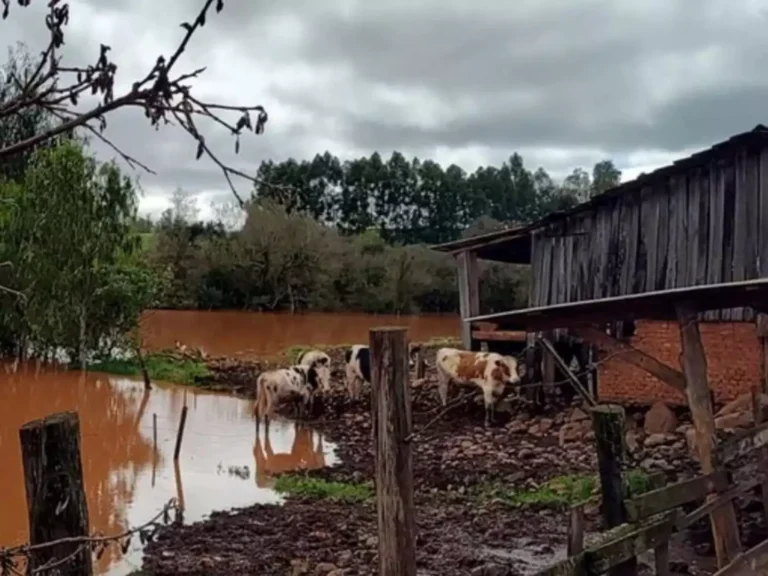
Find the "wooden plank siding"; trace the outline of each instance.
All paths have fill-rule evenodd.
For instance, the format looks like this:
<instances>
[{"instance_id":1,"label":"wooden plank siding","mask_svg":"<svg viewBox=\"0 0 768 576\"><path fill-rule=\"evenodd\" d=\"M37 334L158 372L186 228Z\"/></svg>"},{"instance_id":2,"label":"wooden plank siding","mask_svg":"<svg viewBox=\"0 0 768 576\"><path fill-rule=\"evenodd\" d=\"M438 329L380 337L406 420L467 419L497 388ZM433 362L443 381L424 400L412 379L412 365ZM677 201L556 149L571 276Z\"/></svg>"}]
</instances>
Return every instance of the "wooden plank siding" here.
<instances>
[{"instance_id":1,"label":"wooden plank siding","mask_svg":"<svg viewBox=\"0 0 768 576\"><path fill-rule=\"evenodd\" d=\"M699 165L688 165L655 180L647 180L603 203L551 223L533 233L531 307L691 286L768 277L768 149L753 146L728 151L727 155L716 156ZM714 321L754 321L754 312L747 307L704 313L703 319Z\"/></svg>"}]
</instances>

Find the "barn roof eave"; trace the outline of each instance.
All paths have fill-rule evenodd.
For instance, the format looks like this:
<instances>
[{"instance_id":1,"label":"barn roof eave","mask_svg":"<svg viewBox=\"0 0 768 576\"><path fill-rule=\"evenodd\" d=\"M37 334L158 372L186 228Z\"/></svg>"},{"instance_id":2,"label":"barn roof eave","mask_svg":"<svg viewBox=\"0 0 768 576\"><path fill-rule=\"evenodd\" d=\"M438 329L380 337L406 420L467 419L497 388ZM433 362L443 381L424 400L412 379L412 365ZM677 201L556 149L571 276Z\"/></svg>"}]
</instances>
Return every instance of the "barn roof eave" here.
<instances>
[{"instance_id":1,"label":"barn roof eave","mask_svg":"<svg viewBox=\"0 0 768 576\"><path fill-rule=\"evenodd\" d=\"M622 320L652 319L657 320L676 320L676 306L683 305L696 312L749 306L768 313L768 277L755 280L686 287L592 300L510 311L467 318L467 322L497 322L506 329L517 329L531 332L564 328L574 328L578 326Z\"/></svg>"}]
</instances>

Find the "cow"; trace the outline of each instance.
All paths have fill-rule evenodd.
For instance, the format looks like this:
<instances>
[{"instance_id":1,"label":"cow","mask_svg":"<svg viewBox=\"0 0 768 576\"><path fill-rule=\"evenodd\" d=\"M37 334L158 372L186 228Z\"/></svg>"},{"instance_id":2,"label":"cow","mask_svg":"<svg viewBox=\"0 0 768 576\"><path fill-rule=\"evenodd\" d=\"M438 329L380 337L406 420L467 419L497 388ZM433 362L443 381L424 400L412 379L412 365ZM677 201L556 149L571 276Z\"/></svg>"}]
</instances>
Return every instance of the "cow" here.
<instances>
[{"instance_id":1,"label":"cow","mask_svg":"<svg viewBox=\"0 0 768 576\"><path fill-rule=\"evenodd\" d=\"M350 397L354 399L358 399L363 382L370 384L371 380L370 365L370 351L368 346L362 345L354 345L345 352L346 376L346 382ZM415 367L415 359L422 346L418 344L409 344L409 369Z\"/></svg>"},{"instance_id":2,"label":"cow","mask_svg":"<svg viewBox=\"0 0 768 576\"><path fill-rule=\"evenodd\" d=\"M505 397L511 391L509 388L521 382L516 358L509 356L503 356L497 353L477 352L472 352L451 348L442 348L437 351L436 362L438 377L438 391L443 408L447 404L449 384L453 382L460 384L474 384L482 389L485 408L485 425L488 426L493 420L496 403Z\"/></svg>"},{"instance_id":3,"label":"cow","mask_svg":"<svg viewBox=\"0 0 768 576\"><path fill-rule=\"evenodd\" d=\"M297 360L298 365L315 368L318 374L321 387L324 393L330 391L331 365L331 357L326 353L319 350L308 350L301 353Z\"/></svg>"},{"instance_id":4,"label":"cow","mask_svg":"<svg viewBox=\"0 0 768 576\"><path fill-rule=\"evenodd\" d=\"M257 377L256 388L256 398L255 413L257 420L264 418L266 423L279 401L292 401L294 408L294 415L303 418L307 409L311 409L315 393L319 386L319 375L316 368L297 365L264 372Z\"/></svg>"}]
</instances>

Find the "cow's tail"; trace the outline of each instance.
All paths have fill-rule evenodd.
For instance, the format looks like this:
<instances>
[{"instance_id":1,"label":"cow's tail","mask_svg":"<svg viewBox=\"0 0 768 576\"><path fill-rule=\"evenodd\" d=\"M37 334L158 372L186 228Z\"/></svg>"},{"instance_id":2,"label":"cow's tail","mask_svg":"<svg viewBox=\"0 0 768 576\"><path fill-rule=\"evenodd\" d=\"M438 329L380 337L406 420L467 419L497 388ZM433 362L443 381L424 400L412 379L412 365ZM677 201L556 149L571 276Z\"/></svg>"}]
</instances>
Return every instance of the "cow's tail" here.
<instances>
[{"instance_id":1,"label":"cow's tail","mask_svg":"<svg viewBox=\"0 0 768 576\"><path fill-rule=\"evenodd\" d=\"M350 346L345 352L345 363L348 364L350 363L352 356L352 349Z\"/></svg>"}]
</instances>

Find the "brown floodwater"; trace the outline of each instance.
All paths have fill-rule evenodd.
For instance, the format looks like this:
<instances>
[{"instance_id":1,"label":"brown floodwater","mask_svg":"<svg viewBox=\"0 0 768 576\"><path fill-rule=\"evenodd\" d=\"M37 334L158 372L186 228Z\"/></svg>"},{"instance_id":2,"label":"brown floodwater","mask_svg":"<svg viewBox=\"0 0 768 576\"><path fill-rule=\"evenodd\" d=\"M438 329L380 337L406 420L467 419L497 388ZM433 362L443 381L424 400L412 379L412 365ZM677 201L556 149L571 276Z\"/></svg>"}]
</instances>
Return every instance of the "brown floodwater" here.
<instances>
[{"instance_id":1,"label":"brown floodwater","mask_svg":"<svg viewBox=\"0 0 768 576\"><path fill-rule=\"evenodd\" d=\"M293 346L334 345L368 343L369 329L381 326L404 326L408 328L410 340L425 341L435 338L459 337L460 333L460 320L458 315L389 315L317 313L300 314L229 311L195 311L153 310L144 313L141 320L143 342L146 349L154 351L172 348L177 340L188 347L199 348L210 355L246 358L255 358L275 355Z\"/></svg>"},{"instance_id":2,"label":"brown floodwater","mask_svg":"<svg viewBox=\"0 0 768 576\"><path fill-rule=\"evenodd\" d=\"M282 498L272 490L269 473L334 464L333 446L311 430L280 419L270 423L269 435L257 430L252 416L253 402L225 395L159 383L147 394L139 382L120 377L50 368L38 369L34 363L17 365L0 363L0 478L0 547L24 543L29 536L18 430L24 423L61 411L76 410L80 418L83 468L91 530L116 535L153 517L174 496L184 505L184 522L195 522L213 511L259 503L279 503ZM141 566L141 549L137 538L124 556L117 547L110 547L95 564L100 575L123 576ZM178 467L173 465L173 450L181 409L187 403L188 415ZM153 414L157 414L157 452L153 446Z\"/></svg>"}]
</instances>

